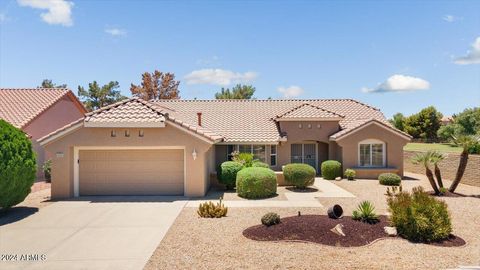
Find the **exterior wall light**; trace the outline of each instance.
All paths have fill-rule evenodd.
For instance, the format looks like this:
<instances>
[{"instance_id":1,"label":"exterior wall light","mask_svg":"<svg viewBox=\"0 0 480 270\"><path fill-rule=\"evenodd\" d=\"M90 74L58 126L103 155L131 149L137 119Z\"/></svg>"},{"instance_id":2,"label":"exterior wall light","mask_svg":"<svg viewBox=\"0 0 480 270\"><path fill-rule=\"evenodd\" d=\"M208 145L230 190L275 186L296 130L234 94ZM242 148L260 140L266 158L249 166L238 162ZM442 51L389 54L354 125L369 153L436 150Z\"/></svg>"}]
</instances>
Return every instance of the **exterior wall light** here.
<instances>
[{"instance_id":1,"label":"exterior wall light","mask_svg":"<svg viewBox=\"0 0 480 270\"><path fill-rule=\"evenodd\" d=\"M130 131L129 130L125 130L125 137L130 137Z\"/></svg>"},{"instance_id":2,"label":"exterior wall light","mask_svg":"<svg viewBox=\"0 0 480 270\"><path fill-rule=\"evenodd\" d=\"M300 129L302 129L302 124L299 124L298 127Z\"/></svg>"},{"instance_id":3,"label":"exterior wall light","mask_svg":"<svg viewBox=\"0 0 480 270\"><path fill-rule=\"evenodd\" d=\"M317 124L317 128L320 129L321 128L321 124Z\"/></svg>"},{"instance_id":4,"label":"exterior wall light","mask_svg":"<svg viewBox=\"0 0 480 270\"><path fill-rule=\"evenodd\" d=\"M311 129L313 127L311 126L313 125L309 124L307 125L308 129Z\"/></svg>"},{"instance_id":5,"label":"exterior wall light","mask_svg":"<svg viewBox=\"0 0 480 270\"><path fill-rule=\"evenodd\" d=\"M111 137L116 137L116 133L115 130L112 130L111 133Z\"/></svg>"},{"instance_id":6,"label":"exterior wall light","mask_svg":"<svg viewBox=\"0 0 480 270\"><path fill-rule=\"evenodd\" d=\"M197 153L195 148L194 147L192 154L193 160L196 160L197 156Z\"/></svg>"},{"instance_id":7,"label":"exterior wall light","mask_svg":"<svg viewBox=\"0 0 480 270\"><path fill-rule=\"evenodd\" d=\"M139 137L144 137L144 131L143 130L139 130Z\"/></svg>"}]
</instances>

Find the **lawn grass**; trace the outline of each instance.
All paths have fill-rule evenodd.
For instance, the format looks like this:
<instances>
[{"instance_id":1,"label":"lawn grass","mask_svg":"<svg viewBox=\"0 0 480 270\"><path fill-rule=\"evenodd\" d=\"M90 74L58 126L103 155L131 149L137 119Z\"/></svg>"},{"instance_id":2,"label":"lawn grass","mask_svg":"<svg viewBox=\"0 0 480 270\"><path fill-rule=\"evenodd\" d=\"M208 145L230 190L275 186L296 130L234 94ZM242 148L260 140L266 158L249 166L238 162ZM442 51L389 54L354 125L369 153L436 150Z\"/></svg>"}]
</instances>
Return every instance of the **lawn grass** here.
<instances>
[{"instance_id":1,"label":"lawn grass","mask_svg":"<svg viewBox=\"0 0 480 270\"><path fill-rule=\"evenodd\" d=\"M450 143L408 143L404 148L404 150L409 151L422 151L435 150L441 152L449 152L460 153L462 152L462 148Z\"/></svg>"}]
</instances>

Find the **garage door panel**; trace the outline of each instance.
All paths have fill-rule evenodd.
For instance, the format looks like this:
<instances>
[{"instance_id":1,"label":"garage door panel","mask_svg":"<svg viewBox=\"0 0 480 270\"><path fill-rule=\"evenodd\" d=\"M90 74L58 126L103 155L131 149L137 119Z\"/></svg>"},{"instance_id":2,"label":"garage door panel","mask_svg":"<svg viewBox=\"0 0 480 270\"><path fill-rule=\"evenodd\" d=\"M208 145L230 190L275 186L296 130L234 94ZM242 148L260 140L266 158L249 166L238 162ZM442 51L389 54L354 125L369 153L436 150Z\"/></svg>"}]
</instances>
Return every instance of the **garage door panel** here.
<instances>
[{"instance_id":1,"label":"garage door panel","mask_svg":"<svg viewBox=\"0 0 480 270\"><path fill-rule=\"evenodd\" d=\"M79 169L80 195L179 195L183 194L184 184L184 155L183 150L171 149L166 150L80 150L79 155L80 162Z\"/></svg>"}]
</instances>

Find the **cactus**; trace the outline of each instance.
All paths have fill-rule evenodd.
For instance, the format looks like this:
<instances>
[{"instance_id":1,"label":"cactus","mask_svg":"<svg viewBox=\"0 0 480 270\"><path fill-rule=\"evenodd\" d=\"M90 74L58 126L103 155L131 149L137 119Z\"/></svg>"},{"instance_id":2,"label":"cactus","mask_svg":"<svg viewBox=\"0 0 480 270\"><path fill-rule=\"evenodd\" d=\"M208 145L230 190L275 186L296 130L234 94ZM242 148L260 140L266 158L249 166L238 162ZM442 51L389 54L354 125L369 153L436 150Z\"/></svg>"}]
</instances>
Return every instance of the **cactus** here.
<instances>
[{"instance_id":1,"label":"cactus","mask_svg":"<svg viewBox=\"0 0 480 270\"><path fill-rule=\"evenodd\" d=\"M219 218L227 216L228 208L223 205L222 201L223 197L220 197L219 202L219 203L215 204L211 201L202 203L199 206L199 210L198 208L197 213L200 217L207 218Z\"/></svg>"}]
</instances>

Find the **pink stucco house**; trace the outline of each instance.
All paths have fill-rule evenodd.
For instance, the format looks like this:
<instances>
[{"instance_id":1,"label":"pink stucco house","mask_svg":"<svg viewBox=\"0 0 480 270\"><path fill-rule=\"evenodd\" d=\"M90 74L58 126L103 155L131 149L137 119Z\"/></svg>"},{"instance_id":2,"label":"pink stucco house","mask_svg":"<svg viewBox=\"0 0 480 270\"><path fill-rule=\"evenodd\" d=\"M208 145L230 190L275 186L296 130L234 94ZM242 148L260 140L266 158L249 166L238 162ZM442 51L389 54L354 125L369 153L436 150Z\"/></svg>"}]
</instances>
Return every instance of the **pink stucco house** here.
<instances>
[{"instance_id":1,"label":"pink stucco house","mask_svg":"<svg viewBox=\"0 0 480 270\"><path fill-rule=\"evenodd\" d=\"M22 88L0 88L0 118L23 130L31 138L33 147L37 155L37 179L43 179L43 175L41 167L48 157L44 149L36 140L71 122L83 117L86 111L83 105L69 89L57 88L48 89L44 88L32 88L28 89Z\"/></svg>"}]
</instances>

